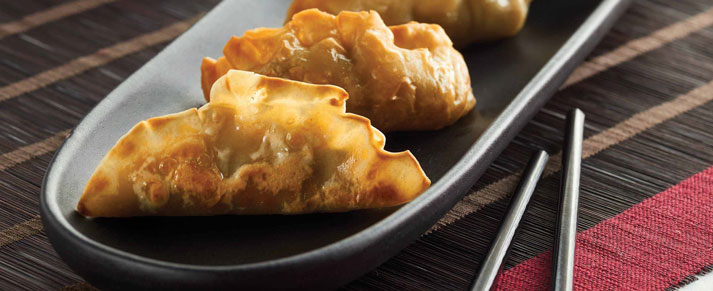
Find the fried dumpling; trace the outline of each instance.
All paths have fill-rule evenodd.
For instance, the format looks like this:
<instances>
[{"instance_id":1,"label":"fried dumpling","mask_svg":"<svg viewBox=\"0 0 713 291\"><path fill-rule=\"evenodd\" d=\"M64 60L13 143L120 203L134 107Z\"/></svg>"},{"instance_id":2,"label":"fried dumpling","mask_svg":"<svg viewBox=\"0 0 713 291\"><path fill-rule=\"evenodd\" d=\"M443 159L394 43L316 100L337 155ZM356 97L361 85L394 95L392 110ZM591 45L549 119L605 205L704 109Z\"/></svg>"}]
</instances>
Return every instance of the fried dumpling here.
<instances>
[{"instance_id":1,"label":"fried dumpling","mask_svg":"<svg viewBox=\"0 0 713 291\"><path fill-rule=\"evenodd\" d=\"M119 217L155 215L284 214L295 214L315 212L336 212L367 208L395 206L410 201L426 189L431 183L409 151L394 153L384 151L385 137L363 117L345 112L346 92L336 86L316 85L263 76L249 72L231 70L217 81L212 89L211 102L200 108L149 119L139 123L118 141L103 159L90 179L77 206L79 214L92 217Z\"/></svg>"},{"instance_id":2,"label":"fried dumpling","mask_svg":"<svg viewBox=\"0 0 713 291\"><path fill-rule=\"evenodd\" d=\"M443 27L457 47L462 47L474 42L493 40L515 35L523 27L529 8L530 0L405 0L294 0L287 13L287 20L291 19L294 14L307 9L316 8L329 13L336 14L342 11L365 11L374 10L378 12L387 25L394 25L407 23L413 21L438 24Z\"/></svg>"},{"instance_id":3,"label":"fried dumpling","mask_svg":"<svg viewBox=\"0 0 713 291\"><path fill-rule=\"evenodd\" d=\"M347 105L347 111L368 117L375 127L385 132L412 130L437 130L453 123L472 109L475 104L467 68L462 56L453 47L448 37L438 25L412 23L388 28L375 12L342 12L337 17L314 9L300 12L282 28L261 28L248 31L242 36L230 39L223 50L224 56L216 60L205 58L202 65L202 86L207 100L213 81L230 69L249 70L260 74L317 84L331 84L344 88L350 95Z\"/></svg>"}]
</instances>

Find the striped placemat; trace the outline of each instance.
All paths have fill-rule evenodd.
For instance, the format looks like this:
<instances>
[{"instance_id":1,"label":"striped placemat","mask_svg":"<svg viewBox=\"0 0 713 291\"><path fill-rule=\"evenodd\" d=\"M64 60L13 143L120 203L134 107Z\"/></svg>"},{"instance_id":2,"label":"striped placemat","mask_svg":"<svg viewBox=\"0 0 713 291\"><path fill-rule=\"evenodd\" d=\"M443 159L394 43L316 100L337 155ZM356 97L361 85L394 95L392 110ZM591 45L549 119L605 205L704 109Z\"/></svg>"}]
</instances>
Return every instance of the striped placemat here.
<instances>
[{"instance_id":1,"label":"striped placemat","mask_svg":"<svg viewBox=\"0 0 713 291\"><path fill-rule=\"evenodd\" d=\"M521 170L534 150L541 147L554 154L531 203L498 286L501 290L547 290L559 179L559 163L565 112L577 106L587 114L579 224L576 287L583 290L643 290L674 289L691 282L695 274L713 270L713 101L713 0L637 0L587 60L507 148L459 204L416 242L376 269L343 288L348 289L437 290L463 290L467 289L493 236ZM25 0L21 1L0 1L0 290L93 289L60 260L44 236L38 214L39 186L50 159L67 134L97 102L219 1L152 0L148 1L112 0Z\"/></svg>"}]
</instances>

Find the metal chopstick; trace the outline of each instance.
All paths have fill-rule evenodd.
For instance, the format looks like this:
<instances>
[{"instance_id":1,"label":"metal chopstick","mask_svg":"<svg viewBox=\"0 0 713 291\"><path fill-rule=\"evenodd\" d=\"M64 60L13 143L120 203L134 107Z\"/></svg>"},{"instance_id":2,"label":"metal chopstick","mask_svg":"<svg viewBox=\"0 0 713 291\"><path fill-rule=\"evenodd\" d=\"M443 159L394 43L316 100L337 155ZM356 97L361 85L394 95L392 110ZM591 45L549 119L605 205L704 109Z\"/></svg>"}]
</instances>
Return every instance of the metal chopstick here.
<instances>
[{"instance_id":1,"label":"metal chopstick","mask_svg":"<svg viewBox=\"0 0 713 291\"><path fill-rule=\"evenodd\" d=\"M521 219L525 211L531 197L544 169L549 156L546 152L541 150L533 155L521 179L517 189L512 198L504 219L493 242L491 247L482 263L477 278L473 281L472 290L490 290L498 274L502 268L503 262Z\"/></svg>"},{"instance_id":2,"label":"metal chopstick","mask_svg":"<svg viewBox=\"0 0 713 291\"><path fill-rule=\"evenodd\" d=\"M561 291L568 291L573 289L573 281L575 250L575 240L577 229L577 216L580 182L583 128L585 115L580 109L574 109L568 113L566 133L562 164L563 168L560 189L560 204L558 216L556 239L553 252L552 290Z\"/></svg>"}]
</instances>

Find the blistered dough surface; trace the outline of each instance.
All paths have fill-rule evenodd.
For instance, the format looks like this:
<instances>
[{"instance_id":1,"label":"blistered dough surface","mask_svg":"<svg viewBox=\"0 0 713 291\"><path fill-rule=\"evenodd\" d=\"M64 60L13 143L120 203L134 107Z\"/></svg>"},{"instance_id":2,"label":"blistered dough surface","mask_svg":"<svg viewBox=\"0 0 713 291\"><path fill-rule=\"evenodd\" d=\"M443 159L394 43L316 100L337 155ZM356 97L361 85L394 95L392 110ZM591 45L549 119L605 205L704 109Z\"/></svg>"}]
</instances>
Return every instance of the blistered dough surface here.
<instances>
[{"instance_id":1,"label":"blistered dough surface","mask_svg":"<svg viewBox=\"0 0 713 291\"><path fill-rule=\"evenodd\" d=\"M287 20L291 19L294 14L307 9L315 8L333 14L337 14L343 11L377 11L387 25L395 25L407 23L413 21L438 24L442 26L458 48L471 43L498 39L515 35L522 27L526 19L529 8L530 0L389 0L294 0L287 13Z\"/></svg>"},{"instance_id":2,"label":"blistered dough surface","mask_svg":"<svg viewBox=\"0 0 713 291\"><path fill-rule=\"evenodd\" d=\"M230 69L247 70L266 75L317 84L332 84L345 89L350 95L346 110L370 118L373 125L382 131L436 130L452 124L472 109L475 104L467 68L462 56L453 47L448 37L438 25L413 23L390 27L385 26L376 12L344 12L335 16L315 10L307 10L297 14L283 28L263 28L247 31L243 36L230 39L223 50L224 56L216 60L207 57L202 64L202 86L207 99L213 82Z\"/></svg>"},{"instance_id":3,"label":"blistered dough surface","mask_svg":"<svg viewBox=\"0 0 713 291\"><path fill-rule=\"evenodd\" d=\"M357 209L399 205L413 199L429 186L430 182L410 152L391 153L384 151L384 136L370 125L368 119L345 112L346 91L333 86L320 86L281 79L270 78L244 71L230 71L213 86L211 102L200 108L142 121L118 141L101 162L88 183L78 205L79 213L86 216L120 217L146 215L286 214L345 211Z\"/></svg>"}]
</instances>

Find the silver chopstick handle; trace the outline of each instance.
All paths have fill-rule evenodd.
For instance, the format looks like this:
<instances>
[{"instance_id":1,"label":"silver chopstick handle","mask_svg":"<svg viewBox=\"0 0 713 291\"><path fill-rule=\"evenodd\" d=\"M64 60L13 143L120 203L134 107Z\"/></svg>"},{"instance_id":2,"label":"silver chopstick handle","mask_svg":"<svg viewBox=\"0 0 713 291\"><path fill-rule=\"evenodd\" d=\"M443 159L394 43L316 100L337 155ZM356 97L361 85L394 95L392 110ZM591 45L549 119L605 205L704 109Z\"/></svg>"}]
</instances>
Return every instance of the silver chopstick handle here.
<instances>
[{"instance_id":1,"label":"silver chopstick handle","mask_svg":"<svg viewBox=\"0 0 713 291\"><path fill-rule=\"evenodd\" d=\"M581 169L582 144L584 120L584 113L577 108L569 112L562 163L563 167L560 189L560 204L558 216L556 239L553 252L552 290L561 291L568 291L573 289L573 280L577 223L577 217Z\"/></svg>"},{"instance_id":2,"label":"silver chopstick handle","mask_svg":"<svg viewBox=\"0 0 713 291\"><path fill-rule=\"evenodd\" d=\"M544 169L549 156L545 151L539 151L533 155L510 202L508 210L489 251L482 263L477 278L473 281L472 290L478 290L485 291L490 290L497 276L502 269L503 263L512 240L516 232L520 221Z\"/></svg>"}]
</instances>

